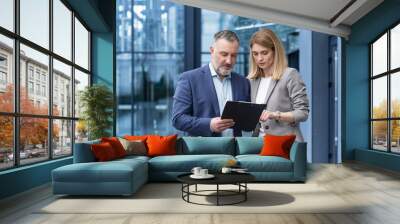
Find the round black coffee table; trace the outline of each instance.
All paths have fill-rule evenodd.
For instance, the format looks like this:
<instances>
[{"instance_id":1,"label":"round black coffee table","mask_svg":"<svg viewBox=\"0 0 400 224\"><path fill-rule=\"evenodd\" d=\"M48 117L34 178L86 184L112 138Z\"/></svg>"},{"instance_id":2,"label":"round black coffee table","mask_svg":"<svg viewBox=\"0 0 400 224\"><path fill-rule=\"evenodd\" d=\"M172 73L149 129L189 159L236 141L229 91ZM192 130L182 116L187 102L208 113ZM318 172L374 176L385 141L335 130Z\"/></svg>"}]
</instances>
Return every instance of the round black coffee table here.
<instances>
[{"instance_id":1,"label":"round black coffee table","mask_svg":"<svg viewBox=\"0 0 400 224\"><path fill-rule=\"evenodd\" d=\"M190 177L191 173L186 174L178 175L177 180L182 183L182 199L187 202L190 203L202 205L217 205L217 206L238 204L247 200L247 193L249 190L246 184L255 180L255 178L253 175L246 173L231 173L225 174L219 173L213 174L215 177L211 179L194 179ZM190 200L190 196L216 197L216 204L206 204L194 202ZM229 203L221 203L221 197L231 197L234 196L240 196L239 200ZM216 185L216 190L198 190L196 185ZM234 185L238 186L237 190L228 190L220 189L220 185ZM192 185L196 186L194 191L190 191L190 186L194 186ZM215 194L205 194L210 192L215 192Z\"/></svg>"}]
</instances>

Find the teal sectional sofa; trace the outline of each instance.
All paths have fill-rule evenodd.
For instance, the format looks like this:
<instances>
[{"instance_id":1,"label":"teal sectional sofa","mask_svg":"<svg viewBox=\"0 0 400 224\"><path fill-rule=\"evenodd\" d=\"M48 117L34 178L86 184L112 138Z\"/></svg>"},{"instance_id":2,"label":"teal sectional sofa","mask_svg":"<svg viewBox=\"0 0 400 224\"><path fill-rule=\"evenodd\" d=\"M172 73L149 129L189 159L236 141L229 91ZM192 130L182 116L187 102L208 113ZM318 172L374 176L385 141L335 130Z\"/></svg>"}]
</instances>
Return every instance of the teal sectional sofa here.
<instances>
[{"instance_id":1,"label":"teal sectional sofa","mask_svg":"<svg viewBox=\"0 0 400 224\"><path fill-rule=\"evenodd\" d=\"M194 167L199 166L208 169L212 172L219 172L228 160L235 159L242 168L247 168L250 173L254 175L259 182L274 182L278 181L293 182L304 182L306 178L306 143L295 142L292 146L289 159L273 156L258 156L263 144L263 138L251 137L239 137L235 138L225 137L182 137L177 140L177 155L152 157L140 156L129 156L116 160L104 162L96 162L89 145L99 142L95 141L75 144L74 163L52 170L52 185L54 194L83 195L132 195L143 185L148 182L175 181L178 175L189 172Z\"/></svg>"}]
</instances>

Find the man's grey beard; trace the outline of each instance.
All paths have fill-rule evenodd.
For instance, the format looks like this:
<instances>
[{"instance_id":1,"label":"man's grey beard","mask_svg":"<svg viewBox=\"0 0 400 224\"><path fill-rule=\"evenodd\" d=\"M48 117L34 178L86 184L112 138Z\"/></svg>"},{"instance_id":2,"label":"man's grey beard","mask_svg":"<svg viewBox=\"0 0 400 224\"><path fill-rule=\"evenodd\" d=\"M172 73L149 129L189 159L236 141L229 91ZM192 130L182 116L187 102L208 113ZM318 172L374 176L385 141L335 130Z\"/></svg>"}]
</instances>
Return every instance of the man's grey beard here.
<instances>
[{"instance_id":1,"label":"man's grey beard","mask_svg":"<svg viewBox=\"0 0 400 224\"><path fill-rule=\"evenodd\" d=\"M216 71L219 76L223 76L224 77L229 75L233 69L226 70L222 69L220 68L222 67L216 69L218 70Z\"/></svg>"}]
</instances>

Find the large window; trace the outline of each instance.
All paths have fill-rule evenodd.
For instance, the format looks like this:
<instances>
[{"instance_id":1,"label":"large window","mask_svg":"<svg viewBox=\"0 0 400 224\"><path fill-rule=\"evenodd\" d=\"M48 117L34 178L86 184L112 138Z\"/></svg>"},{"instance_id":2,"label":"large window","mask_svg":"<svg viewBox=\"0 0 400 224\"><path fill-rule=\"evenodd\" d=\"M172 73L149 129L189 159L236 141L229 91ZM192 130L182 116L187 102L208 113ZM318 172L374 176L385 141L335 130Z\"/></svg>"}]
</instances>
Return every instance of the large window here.
<instances>
[{"instance_id":1,"label":"large window","mask_svg":"<svg viewBox=\"0 0 400 224\"><path fill-rule=\"evenodd\" d=\"M116 36L117 114L117 135L132 134L171 134L176 132L171 123L171 112L175 85L180 73L189 69L193 69L209 62L210 58L209 49L214 33L223 29L230 29L237 33L241 41L240 51L235 69L239 74L247 75L248 65L248 41L253 33L261 27L267 27L277 32L284 44L289 55L295 55L289 58L289 62L298 60L298 46L297 41L298 31L294 28L216 12L194 8L173 3L166 0L117 0L116 15Z\"/></svg>"},{"instance_id":2,"label":"large window","mask_svg":"<svg viewBox=\"0 0 400 224\"><path fill-rule=\"evenodd\" d=\"M371 59L371 73L370 77L371 87L371 145L373 149L383 151L398 153L400 153L400 91L397 89L400 84L400 24L390 29L382 35L370 45Z\"/></svg>"},{"instance_id":3,"label":"large window","mask_svg":"<svg viewBox=\"0 0 400 224\"><path fill-rule=\"evenodd\" d=\"M0 11L0 164L0 170L6 169L72 155L72 147L75 140L76 131L76 122L79 118L79 107L74 107L79 101L79 91L90 84L90 32L84 24L64 1L58 0L19 0L19 5L12 0L2 0ZM86 126L79 127L80 140L87 140ZM18 24L13 23L20 20Z\"/></svg>"}]
</instances>

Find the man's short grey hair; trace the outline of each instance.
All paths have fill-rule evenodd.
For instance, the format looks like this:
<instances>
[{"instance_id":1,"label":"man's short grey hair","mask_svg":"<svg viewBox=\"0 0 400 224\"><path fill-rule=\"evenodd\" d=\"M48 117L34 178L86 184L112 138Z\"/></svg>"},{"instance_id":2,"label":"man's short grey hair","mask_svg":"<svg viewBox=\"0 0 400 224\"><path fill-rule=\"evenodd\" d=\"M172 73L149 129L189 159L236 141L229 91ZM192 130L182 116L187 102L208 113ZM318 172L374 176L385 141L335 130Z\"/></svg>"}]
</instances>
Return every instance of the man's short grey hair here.
<instances>
[{"instance_id":1,"label":"man's short grey hair","mask_svg":"<svg viewBox=\"0 0 400 224\"><path fill-rule=\"evenodd\" d=\"M220 39L224 39L230 42L232 42L237 41L239 44L239 39L235 32L228 30L223 30L214 34L214 42L215 42Z\"/></svg>"}]
</instances>

